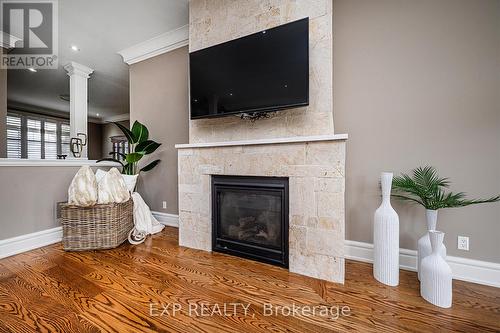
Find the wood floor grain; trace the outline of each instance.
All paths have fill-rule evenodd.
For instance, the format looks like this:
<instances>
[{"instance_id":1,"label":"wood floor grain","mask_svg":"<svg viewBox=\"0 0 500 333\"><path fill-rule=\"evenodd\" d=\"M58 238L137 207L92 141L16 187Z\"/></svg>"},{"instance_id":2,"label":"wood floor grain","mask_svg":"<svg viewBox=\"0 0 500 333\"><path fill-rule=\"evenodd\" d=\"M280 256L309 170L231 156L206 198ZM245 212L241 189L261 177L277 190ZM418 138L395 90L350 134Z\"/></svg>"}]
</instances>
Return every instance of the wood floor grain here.
<instances>
[{"instance_id":1,"label":"wood floor grain","mask_svg":"<svg viewBox=\"0 0 500 333\"><path fill-rule=\"evenodd\" d=\"M401 271L399 287L384 286L373 279L371 265L347 261L346 266L346 283L342 285L323 281L290 273L285 269L217 253L210 253L179 247L176 228L167 228L162 234L155 235L139 246L124 245L114 250L90 252L64 252L59 244L54 245L0 260L0 332L262 332L496 332L500 332L500 289L458 281L453 281L454 295L452 309L442 309L425 302L419 295L416 273Z\"/></svg>"}]
</instances>

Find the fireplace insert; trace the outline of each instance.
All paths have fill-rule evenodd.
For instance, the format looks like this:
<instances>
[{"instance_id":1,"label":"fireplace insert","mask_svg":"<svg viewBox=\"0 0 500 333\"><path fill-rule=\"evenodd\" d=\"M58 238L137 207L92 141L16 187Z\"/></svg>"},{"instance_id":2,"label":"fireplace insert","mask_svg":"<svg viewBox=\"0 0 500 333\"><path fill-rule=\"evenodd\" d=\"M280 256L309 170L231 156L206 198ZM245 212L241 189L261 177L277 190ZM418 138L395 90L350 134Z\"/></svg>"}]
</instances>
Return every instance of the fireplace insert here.
<instances>
[{"instance_id":1,"label":"fireplace insert","mask_svg":"<svg viewBox=\"0 0 500 333\"><path fill-rule=\"evenodd\" d=\"M212 176L212 183L212 247L214 251L221 252L277 265L288 268L288 178L268 177Z\"/></svg>"}]
</instances>

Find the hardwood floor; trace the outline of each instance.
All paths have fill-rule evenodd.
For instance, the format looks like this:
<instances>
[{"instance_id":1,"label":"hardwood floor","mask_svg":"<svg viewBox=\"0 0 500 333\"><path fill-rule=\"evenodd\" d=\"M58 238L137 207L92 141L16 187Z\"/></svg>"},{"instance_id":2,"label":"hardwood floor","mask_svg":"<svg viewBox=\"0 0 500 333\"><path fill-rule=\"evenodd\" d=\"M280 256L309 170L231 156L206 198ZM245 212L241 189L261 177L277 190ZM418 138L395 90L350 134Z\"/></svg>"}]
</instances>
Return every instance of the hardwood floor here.
<instances>
[{"instance_id":1,"label":"hardwood floor","mask_svg":"<svg viewBox=\"0 0 500 333\"><path fill-rule=\"evenodd\" d=\"M332 331L391 332L500 332L500 289L454 280L454 296L452 309L439 309L420 299L416 273L401 271L400 286L395 288L379 284L372 278L371 265L348 261L346 265L346 284L340 285L297 275L277 267L225 255L177 247L177 229L167 228L163 233L156 235L140 246L124 245L114 250L95 252L72 253L64 252L59 244L0 260L0 332L154 332L169 331L192 332L251 332L255 331L322 332ZM293 304L299 307L295 316L288 312ZM345 314L337 315L336 309Z\"/></svg>"}]
</instances>

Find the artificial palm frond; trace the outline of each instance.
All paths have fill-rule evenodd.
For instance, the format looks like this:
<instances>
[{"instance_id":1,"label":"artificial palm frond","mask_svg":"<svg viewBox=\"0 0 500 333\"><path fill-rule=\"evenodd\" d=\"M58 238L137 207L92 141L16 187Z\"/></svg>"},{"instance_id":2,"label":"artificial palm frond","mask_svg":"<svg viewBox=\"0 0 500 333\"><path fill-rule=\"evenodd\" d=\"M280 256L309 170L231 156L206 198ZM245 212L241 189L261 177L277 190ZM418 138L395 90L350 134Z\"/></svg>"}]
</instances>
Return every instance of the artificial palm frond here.
<instances>
[{"instance_id":1,"label":"artificial palm frond","mask_svg":"<svg viewBox=\"0 0 500 333\"><path fill-rule=\"evenodd\" d=\"M414 170L412 176L404 174L393 179L392 188L393 192L392 196L403 201L409 201L417 203L423 206L427 209L434 209L460 207L482 203L495 202L500 200L500 195L486 199L466 199L465 193L461 192L456 193L450 192L445 192L445 189L449 187L450 183L448 178L439 178L436 168L429 166L424 167L419 167Z\"/></svg>"}]
</instances>

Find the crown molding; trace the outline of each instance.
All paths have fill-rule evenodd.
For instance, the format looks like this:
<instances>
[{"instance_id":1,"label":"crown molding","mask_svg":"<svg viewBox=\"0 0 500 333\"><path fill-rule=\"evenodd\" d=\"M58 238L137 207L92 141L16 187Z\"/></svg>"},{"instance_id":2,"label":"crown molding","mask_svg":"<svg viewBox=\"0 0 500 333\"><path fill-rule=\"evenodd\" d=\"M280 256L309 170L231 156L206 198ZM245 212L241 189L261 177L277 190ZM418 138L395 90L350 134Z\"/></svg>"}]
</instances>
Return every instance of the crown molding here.
<instances>
[{"instance_id":1,"label":"crown molding","mask_svg":"<svg viewBox=\"0 0 500 333\"><path fill-rule=\"evenodd\" d=\"M102 119L103 123L117 122L122 121L129 120L130 118L130 114L128 113L123 113L125 114L121 114L105 118Z\"/></svg>"},{"instance_id":2,"label":"crown molding","mask_svg":"<svg viewBox=\"0 0 500 333\"><path fill-rule=\"evenodd\" d=\"M189 25L185 25L181 27L167 32L135 45L118 52L122 57L125 63L129 65L169 52L181 47L188 45L189 37Z\"/></svg>"}]
</instances>

